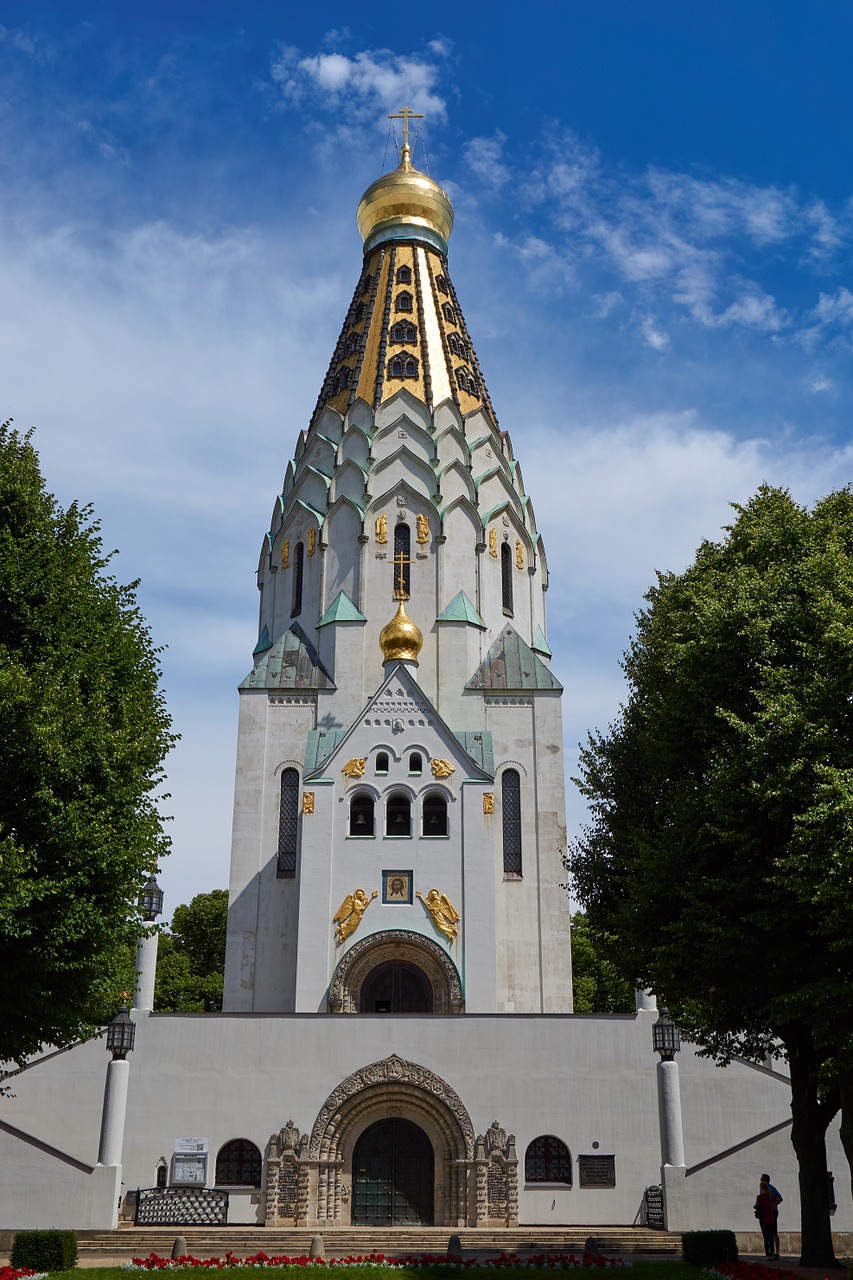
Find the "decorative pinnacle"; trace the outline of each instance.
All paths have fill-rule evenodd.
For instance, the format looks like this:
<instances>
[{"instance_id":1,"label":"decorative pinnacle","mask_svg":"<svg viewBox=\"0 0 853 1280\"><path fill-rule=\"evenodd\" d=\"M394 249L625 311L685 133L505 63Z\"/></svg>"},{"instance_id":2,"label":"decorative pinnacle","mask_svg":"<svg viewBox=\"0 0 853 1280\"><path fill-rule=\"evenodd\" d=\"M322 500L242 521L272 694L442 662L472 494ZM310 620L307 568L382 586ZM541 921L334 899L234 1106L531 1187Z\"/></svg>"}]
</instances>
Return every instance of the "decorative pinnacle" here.
<instances>
[{"instance_id":1,"label":"decorative pinnacle","mask_svg":"<svg viewBox=\"0 0 853 1280\"><path fill-rule=\"evenodd\" d=\"M403 119L403 144L401 152L401 162L400 167L407 172L413 168L411 154L411 149L409 145L409 122L410 118L424 119L423 114L414 112L410 107L404 106L396 113L389 113L388 118L392 120L399 118Z\"/></svg>"}]
</instances>

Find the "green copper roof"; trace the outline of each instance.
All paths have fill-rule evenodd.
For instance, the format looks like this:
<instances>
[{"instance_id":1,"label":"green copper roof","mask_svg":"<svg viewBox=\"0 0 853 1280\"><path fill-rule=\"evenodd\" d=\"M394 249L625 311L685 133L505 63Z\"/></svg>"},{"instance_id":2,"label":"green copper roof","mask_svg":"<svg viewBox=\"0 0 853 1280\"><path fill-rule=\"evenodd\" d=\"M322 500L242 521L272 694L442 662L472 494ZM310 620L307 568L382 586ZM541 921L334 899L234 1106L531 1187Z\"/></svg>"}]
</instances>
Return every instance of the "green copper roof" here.
<instances>
[{"instance_id":1,"label":"green copper roof","mask_svg":"<svg viewBox=\"0 0 853 1280\"><path fill-rule=\"evenodd\" d=\"M259 659L251 673L240 684L240 689L335 689L335 684L320 662L316 650L298 624L294 623Z\"/></svg>"},{"instance_id":2,"label":"green copper roof","mask_svg":"<svg viewBox=\"0 0 853 1280\"><path fill-rule=\"evenodd\" d=\"M541 626L537 626L532 647L533 651L543 654L548 657L552 657L552 652L548 644Z\"/></svg>"},{"instance_id":3,"label":"green copper roof","mask_svg":"<svg viewBox=\"0 0 853 1280\"><path fill-rule=\"evenodd\" d=\"M268 627L264 624L257 643L253 651L253 656L257 657L260 654L265 652L270 649L272 643L270 639Z\"/></svg>"},{"instance_id":4,"label":"green copper roof","mask_svg":"<svg viewBox=\"0 0 853 1280\"><path fill-rule=\"evenodd\" d=\"M342 726L330 729L313 729L309 731L306 744L306 750L304 768L306 774L313 772L329 757L349 730Z\"/></svg>"},{"instance_id":5,"label":"green copper roof","mask_svg":"<svg viewBox=\"0 0 853 1280\"><path fill-rule=\"evenodd\" d=\"M482 619L464 590L460 590L457 594L438 616L436 621L461 621L482 629L486 629L486 625Z\"/></svg>"},{"instance_id":6,"label":"green copper roof","mask_svg":"<svg viewBox=\"0 0 853 1280\"><path fill-rule=\"evenodd\" d=\"M483 770L491 774L494 774L494 754L492 733L488 731L454 731L455 736L467 752Z\"/></svg>"},{"instance_id":7,"label":"green copper roof","mask_svg":"<svg viewBox=\"0 0 853 1280\"><path fill-rule=\"evenodd\" d=\"M326 611L318 624L320 627L331 623L338 622L358 621L362 622L367 621L365 617L358 609L346 593L342 589Z\"/></svg>"},{"instance_id":8,"label":"green copper roof","mask_svg":"<svg viewBox=\"0 0 853 1280\"><path fill-rule=\"evenodd\" d=\"M465 687L471 690L485 689L521 691L534 690L562 690L562 686L551 673L541 660L508 623L491 647L487 656Z\"/></svg>"}]
</instances>

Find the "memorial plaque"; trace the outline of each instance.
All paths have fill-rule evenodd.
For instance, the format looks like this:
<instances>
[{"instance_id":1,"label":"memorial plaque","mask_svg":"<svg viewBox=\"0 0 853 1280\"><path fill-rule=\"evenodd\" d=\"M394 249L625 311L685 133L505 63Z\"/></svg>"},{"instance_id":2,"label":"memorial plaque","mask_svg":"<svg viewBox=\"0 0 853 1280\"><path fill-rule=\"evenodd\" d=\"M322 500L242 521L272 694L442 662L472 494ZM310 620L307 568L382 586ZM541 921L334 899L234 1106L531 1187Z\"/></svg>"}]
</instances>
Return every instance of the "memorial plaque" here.
<instances>
[{"instance_id":1,"label":"memorial plaque","mask_svg":"<svg viewBox=\"0 0 853 1280\"><path fill-rule=\"evenodd\" d=\"M580 1187L596 1188L611 1188L616 1186L615 1163L615 1155L579 1155L578 1160L579 1183Z\"/></svg>"}]
</instances>

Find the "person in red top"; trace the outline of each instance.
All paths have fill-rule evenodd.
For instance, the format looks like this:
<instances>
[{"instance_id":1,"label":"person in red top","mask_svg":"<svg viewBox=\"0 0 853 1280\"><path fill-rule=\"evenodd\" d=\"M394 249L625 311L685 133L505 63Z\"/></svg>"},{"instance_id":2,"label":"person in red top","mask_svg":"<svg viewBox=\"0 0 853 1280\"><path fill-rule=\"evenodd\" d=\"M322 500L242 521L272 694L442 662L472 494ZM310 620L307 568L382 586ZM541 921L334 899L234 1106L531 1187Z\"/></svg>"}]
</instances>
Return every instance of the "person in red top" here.
<instances>
[{"instance_id":1,"label":"person in red top","mask_svg":"<svg viewBox=\"0 0 853 1280\"><path fill-rule=\"evenodd\" d=\"M760 1181L759 1193L756 1199L754 1208L761 1227L765 1250L766 1259L778 1258L775 1243L776 1201L771 1191L769 1181L762 1177Z\"/></svg>"}]
</instances>

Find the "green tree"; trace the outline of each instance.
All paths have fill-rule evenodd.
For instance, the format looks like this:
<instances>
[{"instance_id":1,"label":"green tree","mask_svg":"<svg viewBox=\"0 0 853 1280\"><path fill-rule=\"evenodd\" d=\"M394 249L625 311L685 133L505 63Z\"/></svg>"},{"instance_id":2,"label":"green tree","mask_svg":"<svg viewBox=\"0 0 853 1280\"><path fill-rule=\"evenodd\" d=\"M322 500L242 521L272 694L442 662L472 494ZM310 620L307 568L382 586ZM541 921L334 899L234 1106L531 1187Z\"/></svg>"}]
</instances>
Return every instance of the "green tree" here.
<instances>
[{"instance_id":1,"label":"green tree","mask_svg":"<svg viewBox=\"0 0 853 1280\"><path fill-rule=\"evenodd\" d=\"M226 935L228 893L224 890L214 890L208 893L196 895L189 904L176 907L169 932L161 935L159 943L154 1005L156 1012L214 1012L222 1009L223 979Z\"/></svg>"},{"instance_id":2,"label":"green tree","mask_svg":"<svg viewBox=\"0 0 853 1280\"><path fill-rule=\"evenodd\" d=\"M607 945L607 941L582 912L576 912L572 918L571 934L572 960L572 982L575 1014L619 1014L635 1011L635 992L632 983L625 978L614 963L604 953L603 947Z\"/></svg>"},{"instance_id":3,"label":"green tree","mask_svg":"<svg viewBox=\"0 0 853 1280\"><path fill-rule=\"evenodd\" d=\"M802 1260L807 1265L834 1266L828 1210L825 1130L837 1108L853 1025L853 511L851 492L832 493L808 513L784 491L764 486L738 514L724 541L702 543L693 565L680 575L660 574L637 618L637 634L624 658L629 694L620 719L606 734L594 733L582 755L582 789L591 802L592 821L570 855L575 890L614 963L633 981L664 996L683 1027L723 1063L736 1053L756 1059L781 1041L792 1079L792 1140L798 1160L802 1213Z\"/></svg>"},{"instance_id":4,"label":"green tree","mask_svg":"<svg viewBox=\"0 0 853 1280\"><path fill-rule=\"evenodd\" d=\"M106 572L109 561L90 508L73 504L64 511L45 487L30 436L17 434L7 422L0 430L0 798L0 1059L20 1062L45 1044L62 1045L93 1031L103 1007L116 1008L125 975L122 966L138 929L137 894L168 849L154 792L163 780L162 762L174 740L159 683L158 655L135 602L135 585L121 586Z\"/></svg>"}]
</instances>

